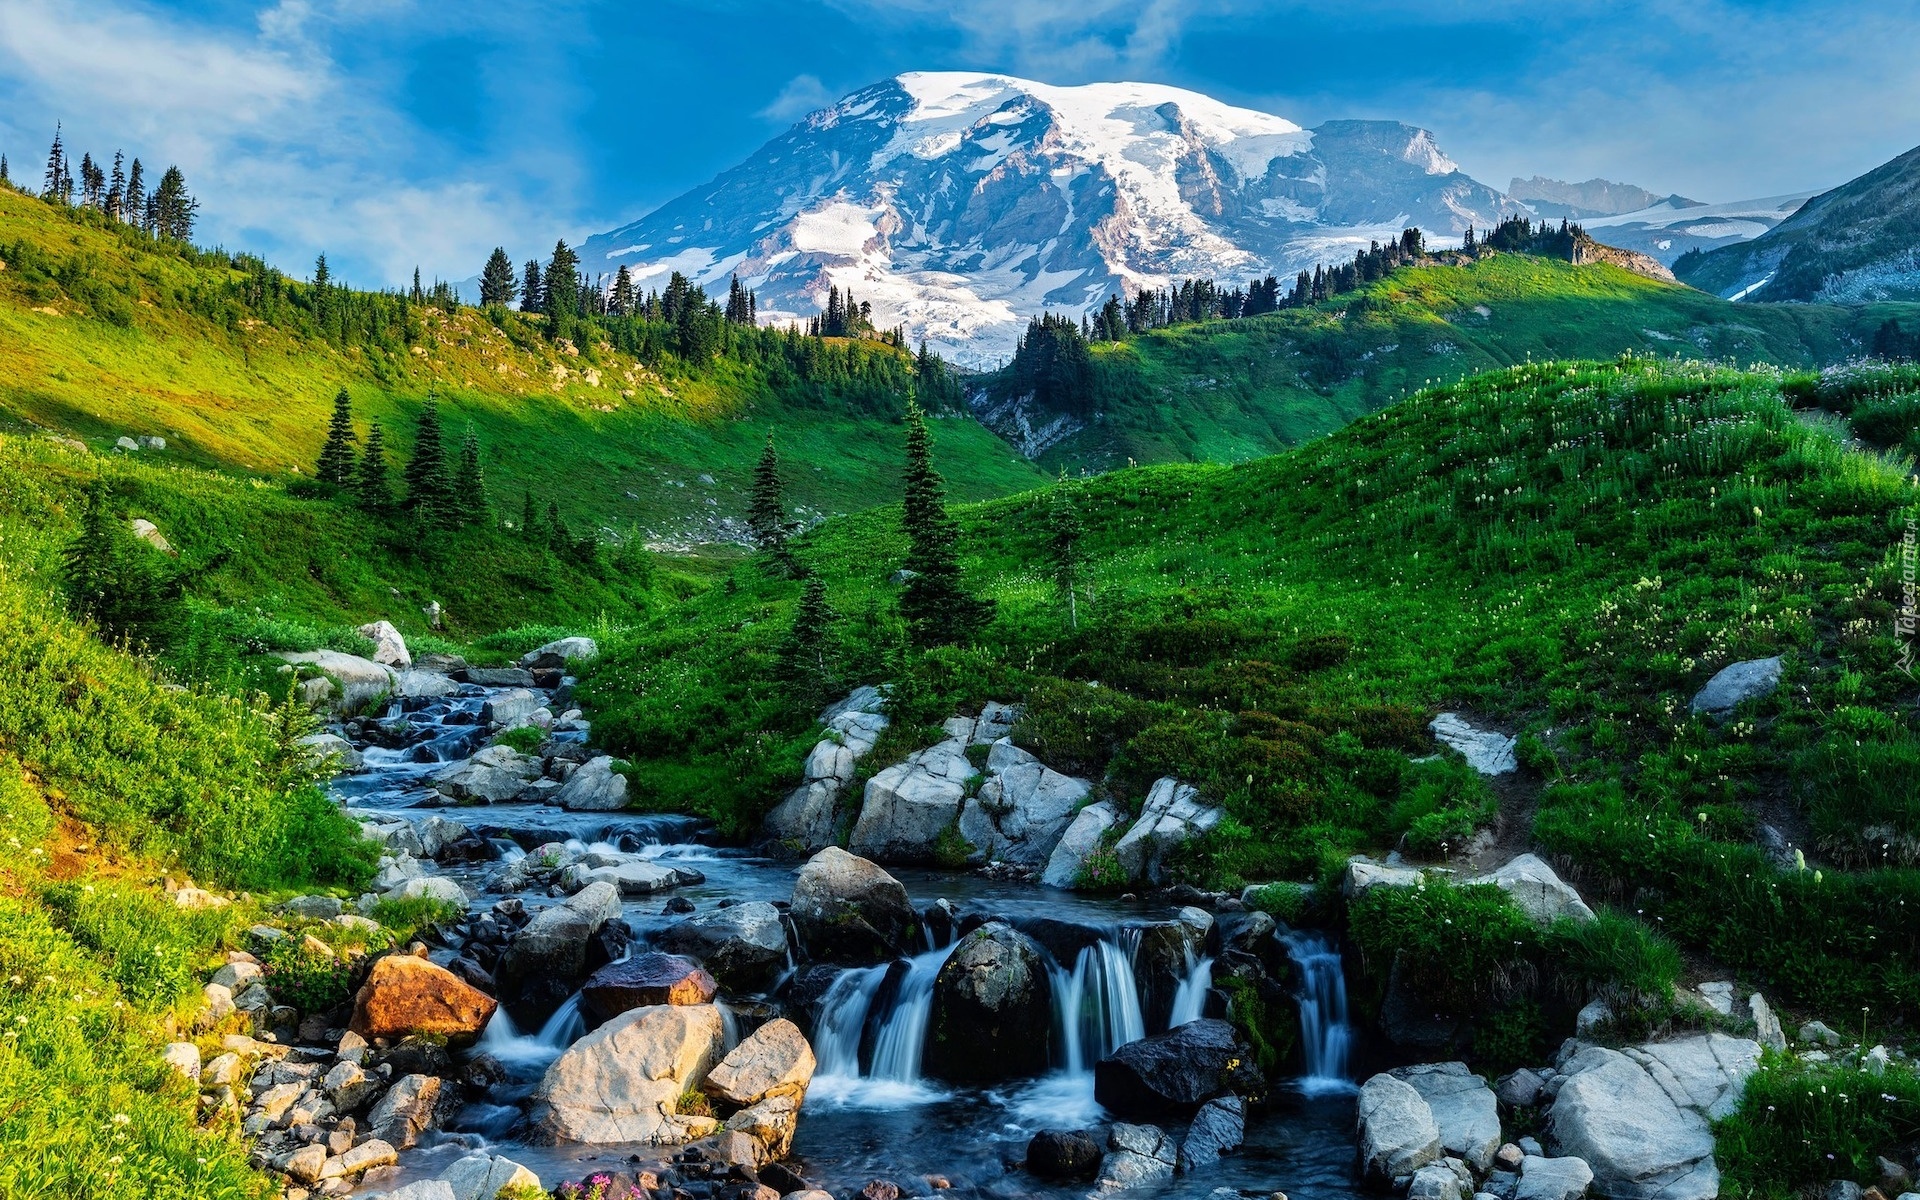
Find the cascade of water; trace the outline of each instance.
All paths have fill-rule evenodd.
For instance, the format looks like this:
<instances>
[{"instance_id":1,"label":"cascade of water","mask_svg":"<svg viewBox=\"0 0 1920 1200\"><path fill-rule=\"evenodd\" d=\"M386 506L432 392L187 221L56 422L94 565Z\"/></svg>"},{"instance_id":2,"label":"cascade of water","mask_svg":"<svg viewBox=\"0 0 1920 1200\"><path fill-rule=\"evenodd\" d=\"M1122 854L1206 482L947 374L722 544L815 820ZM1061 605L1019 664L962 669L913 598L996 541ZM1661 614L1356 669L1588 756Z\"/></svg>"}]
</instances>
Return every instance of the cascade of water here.
<instances>
[{"instance_id":1,"label":"cascade of water","mask_svg":"<svg viewBox=\"0 0 1920 1200\"><path fill-rule=\"evenodd\" d=\"M817 1076L857 1080L860 1076L860 1048L862 1035L873 1000L886 975L885 965L844 971L837 976L821 1000L812 1044L818 1061Z\"/></svg>"},{"instance_id":2,"label":"cascade of water","mask_svg":"<svg viewBox=\"0 0 1920 1200\"><path fill-rule=\"evenodd\" d=\"M1051 969L1056 1023L1063 1068L1072 1075L1090 1071L1093 1063L1105 1058L1121 1045L1145 1037L1144 1021L1134 974L1134 959L1139 943L1139 930L1130 928L1082 949L1071 972L1057 965Z\"/></svg>"},{"instance_id":3,"label":"cascade of water","mask_svg":"<svg viewBox=\"0 0 1920 1200\"><path fill-rule=\"evenodd\" d=\"M1195 957L1190 949L1187 953L1187 971L1177 987L1172 1006L1169 1028L1177 1028L1202 1017L1206 998L1212 986L1213 958L1205 956Z\"/></svg>"},{"instance_id":4,"label":"cascade of water","mask_svg":"<svg viewBox=\"0 0 1920 1200\"><path fill-rule=\"evenodd\" d=\"M925 952L910 960L908 969L901 981L890 1012L886 1016L876 1036L870 1074L871 1078L911 1084L919 1082L921 1058L932 1007L934 985L940 970L955 947L950 946Z\"/></svg>"},{"instance_id":5,"label":"cascade of water","mask_svg":"<svg viewBox=\"0 0 1920 1200\"><path fill-rule=\"evenodd\" d=\"M551 1062L585 1032L585 1019L581 1012L581 996L577 992L557 1009L537 1033L522 1033L504 1007L497 1008L477 1043L476 1050L494 1057L509 1066L542 1067Z\"/></svg>"},{"instance_id":6,"label":"cascade of water","mask_svg":"<svg viewBox=\"0 0 1920 1200\"><path fill-rule=\"evenodd\" d=\"M1302 1045L1307 1075L1301 1081L1302 1090L1310 1094L1350 1089L1353 1085L1347 1076L1351 1039L1344 972L1339 951L1325 935L1311 931L1293 931L1283 939L1290 957L1299 969L1302 985L1299 1000Z\"/></svg>"}]
</instances>

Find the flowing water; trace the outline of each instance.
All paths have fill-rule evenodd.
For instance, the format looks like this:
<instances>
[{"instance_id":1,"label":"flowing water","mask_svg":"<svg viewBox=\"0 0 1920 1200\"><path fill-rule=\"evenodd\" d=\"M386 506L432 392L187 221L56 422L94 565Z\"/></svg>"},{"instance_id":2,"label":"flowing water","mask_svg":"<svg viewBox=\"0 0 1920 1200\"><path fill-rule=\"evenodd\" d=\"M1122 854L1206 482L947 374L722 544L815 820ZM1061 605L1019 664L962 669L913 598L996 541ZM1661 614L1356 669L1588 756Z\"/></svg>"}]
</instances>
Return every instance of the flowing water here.
<instances>
[{"instance_id":1,"label":"flowing water","mask_svg":"<svg viewBox=\"0 0 1920 1200\"><path fill-rule=\"evenodd\" d=\"M1018 1168L1028 1138L1042 1129L1081 1128L1111 1120L1093 1098L1093 1065L1122 1045L1161 1030L1147 1028L1135 969L1142 925L1172 916L1164 907L993 881L975 874L895 869L919 910L944 897L960 912L984 914L1033 931L1069 929L1072 937L1048 939L1070 963L1048 958L1053 1007L1052 1071L1038 1079L989 1089L944 1085L921 1074L936 977L953 948L949 943L890 964L842 970L814 1006L814 1019L793 1013L809 1033L818 1061L794 1145L793 1166L836 1191L857 1190L871 1178L892 1178L907 1195L929 1195L923 1175L945 1175L953 1197L1084 1197L1086 1187L1046 1185ZM1246 1146L1214 1170L1139 1194L1188 1200L1225 1187L1265 1193L1280 1189L1296 1200L1355 1196L1352 1084L1344 1079L1349 1036L1337 947L1315 934L1288 934L1287 947L1300 975L1305 1078L1277 1087L1271 1108L1250 1118ZM693 818L623 813L570 813L550 806L510 803L445 812L494 841L507 861L548 840L637 854L696 869L705 880L660 896L627 898L622 913L642 943L682 916L663 911L670 897L684 898L705 912L722 901L785 900L791 895L795 867L706 842L705 826ZM502 1009L471 1053L493 1055L509 1076L483 1104L470 1104L439 1143L405 1156L406 1178L431 1178L461 1154L482 1146L517 1159L552 1183L624 1164L629 1154L657 1156L659 1147L535 1147L518 1137L522 1105L552 1061L588 1029L577 993L536 1031L520 1031ZM477 722L486 691L467 686L459 696L412 707L404 748L365 748L365 772L337 779L334 790L358 816L420 818L438 802L427 776L480 747ZM1184 1024L1208 1011L1214 962L1190 956L1175 990L1170 1025ZM502 862L440 868L465 885L479 911L501 897L484 889ZM727 1009L728 1044L738 1041L741 1017ZM531 909L556 902L541 891L521 894Z\"/></svg>"}]
</instances>

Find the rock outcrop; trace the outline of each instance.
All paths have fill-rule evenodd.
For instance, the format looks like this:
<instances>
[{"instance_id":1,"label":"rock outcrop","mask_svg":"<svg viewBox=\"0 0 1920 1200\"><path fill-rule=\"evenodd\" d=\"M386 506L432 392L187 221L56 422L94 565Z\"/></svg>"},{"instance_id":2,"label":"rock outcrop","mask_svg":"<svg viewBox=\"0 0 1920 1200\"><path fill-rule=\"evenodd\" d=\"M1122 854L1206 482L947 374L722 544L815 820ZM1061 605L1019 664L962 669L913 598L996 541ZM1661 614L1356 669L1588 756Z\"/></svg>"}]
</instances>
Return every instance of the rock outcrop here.
<instances>
[{"instance_id":1,"label":"rock outcrop","mask_svg":"<svg viewBox=\"0 0 1920 1200\"><path fill-rule=\"evenodd\" d=\"M1046 886L1058 888L1072 888L1084 882L1089 860L1098 852L1107 833L1122 820L1120 812L1109 801L1100 801L1082 808L1069 823L1049 856L1041 876L1041 882Z\"/></svg>"},{"instance_id":2,"label":"rock outcrop","mask_svg":"<svg viewBox=\"0 0 1920 1200\"><path fill-rule=\"evenodd\" d=\"M1692 698L1690 708L1693 713L1707 716L1715 720L1725 720L1740 703L1768 695L1777 688L1780 680L1783 660L1779 655L1768 658L1736 662L1720 670Z\"/></svg>"},{"instance_id":3,"label":"rock outcrop","mask_svg":"<svg viewBox=\"0 0 1920 1200\"><path fill-rule=\"evenodd\" d=\"M1412 1085L1389 1074L1378 1074L1369 1079L1359 1091L1358 1122L1362 1174L1368 1180L1393 1186L1410 1179L1417 1170L1444 1157L1445 1149L1429 1104Z\"/></svg>"},{"instance_id":4,"label":"rock outcrop","mask_svg":"<svg viewBox=\"0 0 1920 1200\"><path fill-rule=\"evenodd\" d=\"M1061 774L1004 738L993 743L986 762L987 779L966 802L959 817L959 832L975 850L975 859L982 861L1003 861L1031 868L1044 867L1091 790L1089 781Z\"/></svg>"},{"instance_id":5,"label":"rock outcrop","mask_svg":"<svg viewBox=\"0 0 1920 1200\"><path fill-rule=\"evenodd\" d=\"M1428 725L1436 740L1459 753L1475 771L1482 775L1495 776L1514 772L1518 768L1514 750L1518 740L1513 736L1476 727L1457 713L1439 713Z\"/></svg>"},{"instance_id":6,"label":"rock outcrop","mask_svg":"<svg viewBox=\"0 0 1920 1200\"><path fill-rule=\"evenodd\" d=\"M445 1038L452 1045L468 1044L484 1030L497 1006L497 1001L427 959L405 954L387 954L376 961L356 996L349 1028L365 1038L398 1039L421 1033Z\"/></svg>"},{"instance_id":7,"label":"rock outcrop","mask_svg":"<svg viewBox=\"0 0 1920 1200\"><path fill-rule=\"evenodd\" d=\"M276 656L289 663L309 665L325 675L334 685L324 693L334 711L345 714L358 712L395 691L396 675L392 668L365 658L329 650L282 652Z\"/></svg>"},{"instance_id":8,"label":"rock outcrop","mask_svg":"<svg viewBox=\"0 0 1920 1200\"><path fill-rule=\"evenodd\" d=\"M987 1083L1044 1072L1049 1062L1048 1036L1052 1018L1052 991L1044 954L1032 938L996 921L975 930L961 940L941 968L935 983L927 1055L928 1071L937 1077L961 1083Z\"/></svg>"},{"instance_id":9,"label":"rock outcrop","mask_svg":"<svg viewBox=\"0 0 1920 1200\"><path fill-rule=\"evenodd\" d=\"M412 665L412 657L399 630L385 619L357 627L357 632L371 641L375 647L371 657L374 662L393 668L406 668Z\"/></svg>"},{"instance_id":10,"label":"rock outcrop","mask_svg":"<svg viewBox=\"0 0 1920 1200\"><path fill-rule=\"evenodd\" d=\"M933 862L935 844L944 830L956 825L968 785L976 771L966 754L967 744L957 737L914 753L900 763L885 768L868 780L860 813L847 846L856 855L887 863L924 864Z\"/></svg>"},{"instance_id":11,"label":"rock outcrop","mask_svg":"<svg viewBox=\"0 0 1920 1200\"><path fill-rule=\"evenodd\" d=\"M1486 875L1475 878L1468 882L1492 884L1507 892L1521 910L1538 925L1546 926L1564 917L1582 924L1593 922L1596 916L1572 886L1564 882L1545 861L1530 853L1518 856Z\"/></svg>"},{"instance_id":12,"label":"rock outcrop","mask_svg":"<svg viewBox=\"0 0 1920 1200\"><path fill-rule=\"evenodd\" d=\"M1220 808L1206 805L1196 789L1171 777L1163 777L1154 783L1143 805L1141 815L1114 846L1113 853L1128 879L1159 884L1166 883L1166 866L1170 852L1190 839L1213 829L1224 815Z\"/></svg>"},{"instance_id":13,"label":"rock outcrop","mask_svg":"<svg viewBox=\"0 0 1920 1200\"><path fill-rule=\"evenodd\" d=\"M803 783L768 814L763 826L769 838L807 854L831 845L841 819L843 792L853 777L857 761L870 752L889 719L883 714L884 697L877 688L866 686L856 690L844 700L830 707L820 716L828 735L815 745L806 762Z\"/></svg>"},{"instance_id":14,"label":"rock outcrop","mask_svg":"<svg viewBox=\"0 0 1920 1200\"><path fill-rule=\"evenodd\" d=\"M680 1115L680 1097L704 1078L719 1056L724 1036L720 1011L712 1005L647 1007L621 1014L574 1043L549 1068L535 1092L530 1124L537 1138L549 1142L682 1144L713 1132L720 1124L712 1117Z\"/></svg>"},{"instance_id":15,"label":"rock outcrop","mask_svg":"<svg viewBox=\"0 0 1920 1200\"><path fill-rule=\"evenodd\" d=\"M1389 1074L1412 1087L1426 1103L1440 1135L1443 1148L1479 1173L1487 1172L1503 1139L1496 1095L1480 1076L1473 1074L1461 1061L1400 1067Z\"/></svg>"},{"instance_id":16,"label":"rock outcrop","mask_svg":"<svg viewBox=\"0 0 1920 1200\"><path fill-rule=\"evenodd\" d=\"M913 944L918 919L904 886L874 863L835 847L827 847L812 857L798 873L790 909L799 935L814 959L858 963L880 962L898 955Z\"/></svg>"}]
</instances>

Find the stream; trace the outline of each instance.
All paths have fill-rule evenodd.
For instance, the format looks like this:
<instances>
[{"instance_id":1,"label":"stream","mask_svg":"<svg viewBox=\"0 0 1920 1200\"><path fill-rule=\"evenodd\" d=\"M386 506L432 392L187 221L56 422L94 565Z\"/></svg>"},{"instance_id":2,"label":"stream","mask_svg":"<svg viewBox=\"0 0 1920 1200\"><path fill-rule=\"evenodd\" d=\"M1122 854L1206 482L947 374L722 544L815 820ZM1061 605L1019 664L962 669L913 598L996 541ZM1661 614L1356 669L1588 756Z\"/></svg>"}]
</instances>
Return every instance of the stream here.
<instances>
[{"instance_id":1,"label":"stream","mask_svg":"<svg viewBox=\"0 0 1920 1200\"><path fill-rule=\"evenodd\" d=\"M921 1065L936 978L954 943L931 945L898 963L842 969L812 1006L787 1006L811 1040L818 1062L788 1162L800 1174L842 1196L874 1179L892 1179L906 1195L932 1195L927 1175L945 1177L953 1197L1084 1197L1088 1186L1050 1184L1020 1169L1028 1138L1042 1129L1081 1129L1111 1120L1094 1100L1093 1065L1118 1046L1203 1015L1211 997L1213 959L1192 956L1157 1027L1144 1010L1133 967L1142 925L1173 915L1163 906L992 880L979 873L891 868L921 912L942 898L960 915L977 914L1056 933L1042 945L1078 947L1049 962L1054 1003L1053 1069L1038 1079L990 1088L950 1086L923 1076ZM704 912L724 902L784 901L791 897L796 866L716 843L694 817L574 811L523 802L447 808L429 776L486 745L479 711L493 690L464 684L453 697L395 702L387 718L407 717L404 747L358 743L365 769L336 777L331 789L357 818L418 820L434 811L459 821L496 844L502 861L424 868L462 883L477 914L507 896L487 890L487 882L528 848L553 840L632 854L699 872L705 880L653 896L624 898L621 912L636 937L635 954L686 913L681 900ZM1248 1115L1246 1145L1210 1170L1136 1193L1156 1197L1204 1197L1220 1188L1305 1200L1358 1195L1345 988L1337 948L1316 932L1282 932L1284 951L1299 968L1303 1078L1275 1081L1270 1103ZM403 1179L432 1178L461 1155L483 1148L530 1166L548 1186L671 1151L653 1146L535 1146L520 1139L523 1105L548 1065L589 1028L577 993L537 1029L518 1029L502 1007L468 1056L491 1055L508 1075L484 1102L469 1103L448 1129L402 1155ZM724 996L729 1046L766 1017L766 998ZM558 902L541 887L518 893L530 910ZM436 948L431 958L445 965L454 952ZM792 970L772 990L775 1003Z\"/></svg>"}]
</instances>

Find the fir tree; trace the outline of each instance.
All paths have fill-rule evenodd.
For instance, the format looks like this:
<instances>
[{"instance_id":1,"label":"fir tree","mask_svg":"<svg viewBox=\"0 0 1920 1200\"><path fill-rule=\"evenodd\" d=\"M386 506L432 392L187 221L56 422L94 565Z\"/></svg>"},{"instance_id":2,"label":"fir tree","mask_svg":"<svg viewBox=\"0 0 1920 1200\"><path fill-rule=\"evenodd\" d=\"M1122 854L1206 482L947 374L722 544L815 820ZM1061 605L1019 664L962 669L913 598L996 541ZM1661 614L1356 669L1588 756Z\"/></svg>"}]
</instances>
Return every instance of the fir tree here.
<instances>
[{"instance_id":1,"label":"fir tree","mask_svg":"<svg viewBox=\"0 0 1920 1200\"><path fill-rule=\"evenodd\" d=\"M110 484L97 477L86 490L79 534L63 551L64 585L71 611L93 622L108 638L126 638L164 623L171 603L180 593L179 577L162 569L155 560L156 550L139 542L112 512Z\"/></svg>"},{"instance_id":2,"label":"fir tree","mask_svg":"<svg viewBox=\"0 0 1920 1200\"><path fill-rule=\"evenodd\" d=\"M9 165L6 156L0 152L0 186L4 186L11 187L12 182L10 176Z\"/></svg>"},{"instance_id":3,"label":"fir tree","mask_svg":"<svg viewBox=\"0 0 1920 1200\"><path fill-rule=\"evenodd\" d=\"M612 311L621 316L631 315L634 311L636 303L636 296L632 281L631 273L627 265L621 264L616 273L610 300Z\"/></svg>"},{"instance_id":4,"label":"fir tree","mask_svg":"<svg viewBox=\"0 0 1920 1200\"><path fill-rule=\"evenodd\" d=\"M557 501L549 500L546 512L545 527L549 549L558 557L565 559L571 555L574 549L572 536L560 513Z\"/></svg>"},{"instance_id":5,"label":"fir tree","mask_svg":"<svg viewBox=\"0 0 1920 1200\"><path fill-rule=\"evenodd\" d=\"M138 224L142 217L146 202L144 170L140 160L136 157L129 167L126 192L122 217L128 224Z\"/></svg>"},{"instance_id":6,"label":"fir tree","mask_svg":"<svg viewBox=\"0 0 1920 1200\"><path fill-rule=\"evenodd\" d=\"M430 392L417 419L413 452L406 465L403 476L406 489L405 505L422 525L431 528L449 527L456 523L458 515L448 471L436 399Z\"/></svg>"},{"instance_id":7,"label":"fir tree","mask_svg":"<svg viewBox=\"0 0 1920 1200\"><path fill-rule=\"evenodd\" d=\"M1084 530L1080 507L1079 489L1062 468L1058 481L1049 496L1046 516L1048 537L1046 548L1048 564L1054 581L1067 600L1071 628L1077 629L1077 591L1080 573L1079 542Z\"/></svg>"},{"instance_id":8,"label":"fir tree","mask_svg":"<svg viewBox=\"0 0 1920 1200\"><path fill-rule=\"evenodd\" d=\"M359 504L369 512L383 513L391 509L393 502L382 428L377 422L371 425L362 453L354 483L354 487Z\"/></svg>"},{"instance_id":9,"label":"fir tree","mask_svg":"<svg viewBox=\"0 0 1920 1200\"><path fill-rule=\"evenodd\" d=\"M105 211L107 216L115 220L121 219L125 210L125 204L127 180L124 164L124 156L122 152L116 151L110 175L110 183L105 202Z\"/></svg>"},{"instance_id":10,"label":"fir tree","mask_svg":"<svg viewBox=\"0 0 1920 1200\"><path fill-rule=\"evenodd\" d=\"M517 282L513 266L503 247L496 247L486 261L480 280L480 302L482 307L507 307L512 304L517 292Z\"/></svg>"},{"instance_id":11,"label":"fir tree","mask_svg":"<svg viewBox=\"0 0 1920 1200\"><path fill-rule=\"evenodd\" d=\"M468 424L463 438L459 463L454 478L454 498L462 524L484 524L488 518L489 510L478 438L473 426Z\"/></svg>"},{"instance_id":12,"label":"fir tree","mask_svg":"<svg viewBox=\"0 0 1920 1200\"><path fill-rule=\"evenodd\" d=\"M755 469L747 519L751 537L757 550L766 556L769 565L785 573L792 573L795 565L787 539L792 528L784 509L783 484L778 471L778 460L771 431Z\"/></svg>"},{"instance_id":13,"label":"fir tree","mask_svg":"<svg viewBox=\"0 0 1920 1200\"><path fill-rule=\"evenodd\" d=\"M557 244L544 272L545 286L545 301L544 310L551 318L560 319L576 314L579 310L578 292L579 288L579 261L577 253L561 239Z\"/></svg>"},{"instance_id":14,"label":"fir tree","mask_svg":"<svg viewBox=\"0 0 1920 1200\"><path fill-rule=\"evenodd\" d=\"M524 539L536 541L541 540L539 529L539 517L535 502L530 489L524 489L522 512L519 531Z\"/></svg>"},{"instance_id":15,"label":"fir tree","mask_svg":"<svg viewBox=\"0 0 1920 1200\"><path fill-rule=\"evenodd\" d=\"M149 206L152 211L151 228L157 235L183 242L190 242L193 224L198 210L198 201L188 193L183 174L177 166L170 166L150 198Z\"/></svg>"},{"instance_id":16,"label":"fir tree","mask_svg":"<svg viewBox=\"0 0 1920 1200\"><path fill-rule=\"evenodd\" d=\"M907 460L904 478L903 527L911 545L905 567L909 572L899 604L913 644L922 648L967 641L991 616L992 602L969 595L962 589L958 559L958 526L945 506L944 483L932 464L930 435L920 406L910 401L907 413Z\"/></svg>"},{"instance_id":17,"label":"fir tree","mask_svg":"<svg viewBox=\"0 0 1920 1200\"><path fill-rule=\"evenodd\" d=\"M72 187L70 169L67 162L61 127L57 122L56 133L51 146L44 174L42 194L44 198L69 203Z\"/></svg>"},{"instance_id":18,"label":"fir tree","mask_svg":"<svg viewBox=\"0 0 1920 1200\"><path fill-rule=\"evenodd\" d=\"M540 265L537 260L530 260L525 264L524 279L520 299L520 311L524 313L532 313L544 311L544 283Z\"/></svg>"},{"instance_id":19,"label":"fir tree","mask_svg":"<svg viewBox=\"0 0 1920 1200\"><path fill-rule=\"evenodd\" d=\"M420 269L417 264L413 271L410 299L417 304L424 304L426 297L422 285Z\"/></svg>"},{"instance_id":20,"label":"fir tree","mask_svg":"<svg viewBox=\"0 0 1920 1200\"><path fill-rule=\"evenodd\" d=\"M818 575L807 578L789 633L778 648L776 655L776 679L796 707L809 714L816 713L831 701L837 691L833 628L837 618L827 601L825 585Z\"/></svg>"},{"instance_id":21,"label":"fir tree","mask_svg":"<svg viewBox=\"0 0 1920 1200\"><path fill-rule=\"evenodd\" d=\"M319 456L316 475L320 480L341 487L349 486L353 482L355 471L353 444L357 439L352 426L351 399L346 389L342 388L335 397L333 413L326 438Z\"/></svg>"}]
</instances>

